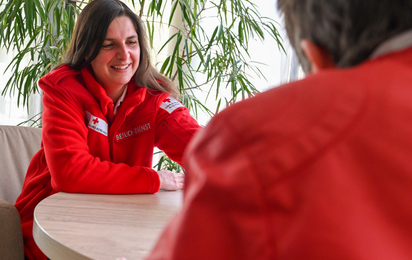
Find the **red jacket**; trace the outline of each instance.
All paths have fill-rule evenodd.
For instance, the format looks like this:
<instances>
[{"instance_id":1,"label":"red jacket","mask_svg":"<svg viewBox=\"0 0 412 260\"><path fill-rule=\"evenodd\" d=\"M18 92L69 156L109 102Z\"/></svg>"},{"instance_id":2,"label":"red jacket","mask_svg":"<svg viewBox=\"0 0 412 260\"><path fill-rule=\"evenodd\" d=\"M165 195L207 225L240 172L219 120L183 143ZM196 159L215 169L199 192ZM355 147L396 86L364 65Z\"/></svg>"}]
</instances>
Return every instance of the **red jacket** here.
<instances>
[{"instance_id":1,"label":"red jacket","mask_svg":"<svg viewBox=\"0 0 412 260\"><path fill-rule=\"evenodd\" d=\"M126 96L115 117L113 115L113 102L106 94L104 89L97 83L87 67L78 72L64 65L40 79L39 84L43 91L43 120L42 147L32 160L27 173L22 192L17 200L16 205L21 217L25 242L25 254L30 259L41 259L45 257L35 244L32 235L33 212L36 205L44 198L59 191L70 192L116 194L139 193L154 193L159 190L160 182L158 174L152 167L153 150L155 146L164 151L173 160L181 164L183 151L199 126L189 113L188 109L167 94L155 91L151 91L130 82Z\"/></svg>"},{"instance_id":2,"label":"red jacket","mask_svg":"<svg viewBox=\"0 0 412 260\"><path fill-rule=\"evenodd\" d=\"M310 76L300 81L276 88L228 108L211 120L208 126L199 133L189 145L185 159L186 178L183 208L167 227L154 250L147 259L177 260L194 259L198 260L241 259L265 260L282 259L295 260L310 259L360 260L412 259L412 47L404 51L391 53L353 68L327 70Z\"/></svg>"}]
</instances>

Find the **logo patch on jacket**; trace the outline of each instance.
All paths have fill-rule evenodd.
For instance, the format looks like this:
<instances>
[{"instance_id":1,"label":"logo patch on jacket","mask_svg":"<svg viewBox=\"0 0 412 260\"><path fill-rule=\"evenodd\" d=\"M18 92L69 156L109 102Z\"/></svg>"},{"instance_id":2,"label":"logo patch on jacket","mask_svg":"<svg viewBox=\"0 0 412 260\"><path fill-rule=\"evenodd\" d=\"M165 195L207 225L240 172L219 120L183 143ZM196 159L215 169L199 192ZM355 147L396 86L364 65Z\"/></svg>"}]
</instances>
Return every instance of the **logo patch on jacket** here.
<instances>
[{"instance_id":1,"label":"logo patch on jacket","mask_svg":"<svg viewBox=\"0 0 412 260\"><path fill-rule=\"evenodd\" d=\"M107 136L108 128L108 124L102 119L92 115L90 112L86 111L87 118L88 122L88 127L106 136Z\"/></svg>"},{"instance_id":2,"label":"logo patch on jacket","mask_svg":"<svg viewBox=\"0 0 412 260\"><path fill-rule=\"evenodd\" d=\"M143 133L148 131L152 129L151 123L146 123L135 127L129 130L116 134L116 142L125 140L135 135Z\"/></svg>"},{"instance_id":3,"label":"logo patch on jacket","mask_svg":"<svg viewBox=\"0 0 412 260\"><path fill-rule=\"evenodd\" d=\"M178 108L180 107L184 107L181 103L172 97L168 96L161 104L160 107L165 110L170 114Z\"/></svg>"}]
</instances>

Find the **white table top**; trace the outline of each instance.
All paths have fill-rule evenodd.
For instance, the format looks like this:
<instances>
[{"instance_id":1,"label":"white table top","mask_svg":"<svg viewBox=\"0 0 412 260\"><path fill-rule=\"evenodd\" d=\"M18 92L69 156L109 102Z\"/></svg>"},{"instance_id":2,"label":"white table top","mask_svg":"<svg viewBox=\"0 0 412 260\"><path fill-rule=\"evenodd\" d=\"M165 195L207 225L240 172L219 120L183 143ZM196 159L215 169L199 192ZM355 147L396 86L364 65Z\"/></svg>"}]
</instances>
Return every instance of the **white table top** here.
<instances>
[{"instance_id":1,"label":"white table top","mask_svg":"<svg viewBox=\"0 0 412 260\"><path fill-rule=\"evenodd\" d=\"M124 257L129 260L143 259L154 245L161 232L170 219L174 216L181 206L183 198L183 191L161 191L155 194L117 195L107 195L64 193L57 193L47 198L38 204L34 212L33 235L38 246L49 258L54 260L77 259L96 259L103 260L107 259L114 260L120 257Z\"/></svg>"}]
</instances>

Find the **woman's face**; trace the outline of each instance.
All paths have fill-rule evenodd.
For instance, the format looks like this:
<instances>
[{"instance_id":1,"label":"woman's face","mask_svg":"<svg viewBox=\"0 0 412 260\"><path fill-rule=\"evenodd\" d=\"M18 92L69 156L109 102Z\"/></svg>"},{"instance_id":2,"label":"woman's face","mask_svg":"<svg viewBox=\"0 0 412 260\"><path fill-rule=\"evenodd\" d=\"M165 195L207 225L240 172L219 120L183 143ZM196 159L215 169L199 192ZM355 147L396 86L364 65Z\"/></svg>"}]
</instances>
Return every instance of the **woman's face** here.
<instances>
[{"instance_id":1,"label":"woman's face","mask_svg":"<svg viewBox=\"0 0 412 260\"><path fill-rule=\"evenodd\" d=\"M107 32L106 37L100 50L97 56L91 63L94 75L98 83L100 83L107 93L114 93L124 89L123 87L130 81L138 68L140 57L140 47L137 33L130 18L126 16L121 16L115 18L110 25Z\"/></svg>"}]
</instances>

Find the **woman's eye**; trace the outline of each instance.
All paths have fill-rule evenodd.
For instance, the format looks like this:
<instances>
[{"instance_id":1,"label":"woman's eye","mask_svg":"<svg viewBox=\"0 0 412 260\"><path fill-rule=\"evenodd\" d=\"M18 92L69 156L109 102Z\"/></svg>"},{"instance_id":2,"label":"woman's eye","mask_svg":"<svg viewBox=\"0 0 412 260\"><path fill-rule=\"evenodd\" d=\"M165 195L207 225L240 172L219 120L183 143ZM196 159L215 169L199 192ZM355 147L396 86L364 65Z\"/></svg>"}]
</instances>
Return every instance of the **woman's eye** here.
<instances>
[{"instance_id":1,"label":"woman's eye","mask_svg":"<svg viewBox=\"0 0 412 260\"><path fill-rule=\"evenodd\" d=\"M131 45L136 45L137 43L137 41L129 41L128 44Z\"/></svg>"},{"instance_id":2,"label":"woman's eye","mask_svg":"<svg viewBox=\"0 0 412 260\"><path fill-rule=\"evenodd\" d=\"M106 44L102 45L102 48L109 48L113 46L113 45L111 42L110 44Z\"/></svg>"}]
</instances>

